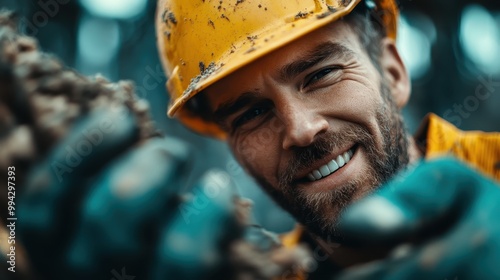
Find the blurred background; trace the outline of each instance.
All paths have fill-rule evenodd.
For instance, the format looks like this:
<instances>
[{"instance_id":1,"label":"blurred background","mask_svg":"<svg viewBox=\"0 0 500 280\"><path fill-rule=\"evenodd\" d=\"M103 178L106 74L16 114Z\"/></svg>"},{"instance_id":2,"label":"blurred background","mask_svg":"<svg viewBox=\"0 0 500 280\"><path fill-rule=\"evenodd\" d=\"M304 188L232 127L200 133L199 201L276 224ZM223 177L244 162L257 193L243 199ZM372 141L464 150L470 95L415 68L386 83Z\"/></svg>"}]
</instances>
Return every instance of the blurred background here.
<instances>
[{"instance_id":1,"label":"blurred background","mask_svg":"<svg viewBox=\"0 0 500 280\"><path fill-rule=\"evenodd\" d=\"M150 102L154 120L164 133L182 139L190 144L194 152L192 172L187 179L192 183L209 168L219 168L228 172L236 183L242 196L250 198L255 202L254 215L257 222L272 231L281 232L289 230L293 225L293 219L277 207L256 185L235 162L224 143L198 136L185 129L175 121L166 117L166 106L168 99L164 85L166 80L159 60L156 46L154 24L155 0L0 0L0 7L16 10L19 14L21 28L25 34L36 37L44 51L53 53L67 65L86 75L101 74L113 82L122 79L134 80L137 94ZM400 0L401 15L398 44L411 75L413 90L409 106L404 111L409 130L414 133L421 119L429 112L434 112L462 129L469 130L500 131L500 0L469 1L461 0Z\"/></svg>"}]
</instances>

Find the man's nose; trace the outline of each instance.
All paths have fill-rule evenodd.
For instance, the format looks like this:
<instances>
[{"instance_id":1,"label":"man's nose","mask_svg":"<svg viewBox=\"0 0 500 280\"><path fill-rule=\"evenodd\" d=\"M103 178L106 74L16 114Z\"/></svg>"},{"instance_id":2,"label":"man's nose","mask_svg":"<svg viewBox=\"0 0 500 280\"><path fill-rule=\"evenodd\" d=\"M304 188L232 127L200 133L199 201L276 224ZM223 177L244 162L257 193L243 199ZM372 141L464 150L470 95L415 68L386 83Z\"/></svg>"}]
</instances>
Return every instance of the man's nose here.
<instances>
[{"instance_id":1,"label":"man's nose","mask_svg":"<svg viewBox=\"0 0 500 280\"><path fill-rule=\"evenodd\" d=\"M329 126L328 120L323 115L311 108L307 108L298 104L289 105L282 110L281 117L285 127L285 134L283 140L283 149L289 149L295 147L304 147L309 145L314 142L316 136L327 131Z\"/></svg>"}]
</instances>

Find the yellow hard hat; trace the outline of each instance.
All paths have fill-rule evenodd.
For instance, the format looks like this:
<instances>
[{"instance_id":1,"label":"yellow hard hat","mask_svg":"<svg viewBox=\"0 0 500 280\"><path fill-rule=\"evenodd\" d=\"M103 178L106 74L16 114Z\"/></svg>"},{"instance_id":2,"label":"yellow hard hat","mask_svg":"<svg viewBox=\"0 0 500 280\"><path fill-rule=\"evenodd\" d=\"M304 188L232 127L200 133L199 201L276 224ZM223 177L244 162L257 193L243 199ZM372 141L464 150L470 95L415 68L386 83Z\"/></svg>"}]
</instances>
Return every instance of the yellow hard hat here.
<instances>
[{"instance_id":1,"label":"yellow hard hat","mask_svg":"<svg viewBox=\"0 0 500 280\"><path fill-rule=\"evenodd\" d=\"M395 38L396 34L398 9L395 0L275 0L270 1L234 0L158 0L156 16L156 32L158 46L163 67L168 77L167 88L171 98L168 110L168 116L177 118L185 125L198 133L224 139L225 134L217 125L186 106L186 102L205 88L240 68L282 46L351 12L360 1L366 2L376 10L375 15L385 27L387 36Z\"/></svg>"}]
</instances>

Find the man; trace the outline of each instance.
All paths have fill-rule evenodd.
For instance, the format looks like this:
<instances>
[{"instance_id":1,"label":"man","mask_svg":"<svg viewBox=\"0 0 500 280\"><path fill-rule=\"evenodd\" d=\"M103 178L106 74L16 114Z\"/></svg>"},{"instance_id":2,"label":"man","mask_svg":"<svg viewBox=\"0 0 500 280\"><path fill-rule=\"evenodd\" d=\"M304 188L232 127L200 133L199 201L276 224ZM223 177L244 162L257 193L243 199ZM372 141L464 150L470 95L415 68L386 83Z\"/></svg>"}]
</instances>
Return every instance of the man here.
<instances>
[{"instance_id":1,"label":"man","mask_svg":"<svg viewBox=\"0 0 500 280\"><path fill-rule=\"evenodd\" d=\"M5 182L5 189L0 194L0 203L5 208L0 214L0 279L129 279L257 279L267 279L285 272L308 256L306 249L278 247L279 241L275 236L256 226L249 226L248 201L238 199L228 175L221 170L211 169L194 184L186 182L191 172L192 151L182 142L159 135L149 115L147 102L134 95L134 85L126 81L112 83L100 76L86 77L65 66L53 56L40 51L36 39L18 33L15 13L3 9L0 14L0 132L0 180Z\"/></svg>"},{"instance_id":2,"label":"man","mask_svg":"<svg viewBox=\"0 0 500 280\"><path fill-rule=\"evenodd\" d=\"M345 278L390 279L498 279L499 234L500 191L489 177L498 178L498 134L462 133L434 116L429 118L422 141L414 140L403 131L398 111L405 103L409 93L407 77L391 40L395 33L395 4L391 1L372 2L326 1L271 1L267 2L183 1L159 4L158 29L161 48L169 46L164 63L169 71L169 86L173 104L170 111L198 132L227 138L239 160L281 204L297 216L328 255L323 255L312 242L312 260L306 252L280 246L274 236L248 224L243 203L236 204L229 177L223 172L211 171L191 189L188 196L180 196L186 184L182 175L189 171L190 152L182 143L157 136L147 116L147 105L135 98L130 83L111 84L101 78L84 78L38 50L33 40L17 34L13 13L0 12L1 89L0 94L1 166L10 191L0 196L5 205L2 249L3 266L0 279L267 279L276 276L290 280L299 269L324 279L340 270ZM413 165L424 152L427 158L447 152L475 166L481 174L452 160ZM282 238L282 244L293 246L310 237L299 230ZM380 33L365 31L380 28L362 19L367 12L381 25ZM383 261L349 269L344 268L376 258Z\"/></svg>"},{"instance_id":3,"label":"man","mask_svg":"<svg viewBox=\"0 0 500 280\"><path fill-rule=\"evenodd\" d=\"M167 88L172 98L168 113L198 133L225 139L239 162L280 205L291 213L315 236L327 241L334 240L342 246L330 252L329 257L339 268L369 261L373 256L385 258L383 264L365 272L367 277L465 277L500 277L499 269L488 265L482 266L464 256L465 249L456 242L486 244L493 250L487 254L472 250L471 256L488 262L499 253L498 242L483 240L481 233L471 231L474 225L482 229L485 236L492 236L498 228L490 219L500 211L493 201L500 196L491 179L500 180L500 134L464 134L433 114L428 117L415 139L405 131L400 110L406 105L410 94L410 80L395 44L397 9L395 1L244 1L228 2L160 0L157 13L157 32L160 55L168 76ZM429 158L451 155L467 163L482 175L474 172L455 161L439 161L415 167L424 157ZM406 243L413 244L401 263L388 257L384 252ZM375 195L346 210L347 206L375 191ZM285 244L298 242L285 237ZM435 244L447 244L437 249ZM460 265L466 259L467 265Z\"/></svg>"}]
</instances>

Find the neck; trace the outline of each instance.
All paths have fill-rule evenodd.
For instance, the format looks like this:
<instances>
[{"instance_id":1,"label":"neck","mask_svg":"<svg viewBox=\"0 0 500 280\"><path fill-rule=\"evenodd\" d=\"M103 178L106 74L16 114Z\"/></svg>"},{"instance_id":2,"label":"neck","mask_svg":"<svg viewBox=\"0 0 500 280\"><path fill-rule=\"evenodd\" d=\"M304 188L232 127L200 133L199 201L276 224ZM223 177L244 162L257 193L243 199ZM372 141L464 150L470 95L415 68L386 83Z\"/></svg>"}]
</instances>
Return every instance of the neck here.
<instances>
[{"instance_id":1,"label":"neck","mask_svg":"<svg viewBox=\"0 0 500 280\"><path fill-rule=\"evenodd\" d=\"M408 146L409 160L409 165L412 166L416 164L421 160L424 155L424 151L421 150L416 143L415 139L414 138L410 136L409 138L408 136L408 140L409 148Z\"/></svg>"}]
</instances>

